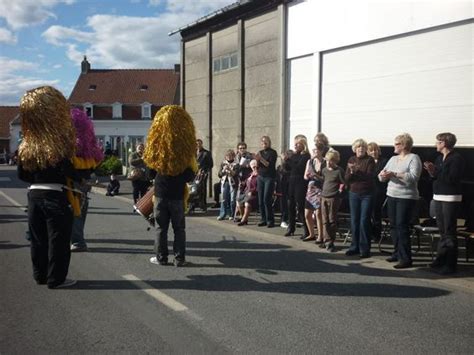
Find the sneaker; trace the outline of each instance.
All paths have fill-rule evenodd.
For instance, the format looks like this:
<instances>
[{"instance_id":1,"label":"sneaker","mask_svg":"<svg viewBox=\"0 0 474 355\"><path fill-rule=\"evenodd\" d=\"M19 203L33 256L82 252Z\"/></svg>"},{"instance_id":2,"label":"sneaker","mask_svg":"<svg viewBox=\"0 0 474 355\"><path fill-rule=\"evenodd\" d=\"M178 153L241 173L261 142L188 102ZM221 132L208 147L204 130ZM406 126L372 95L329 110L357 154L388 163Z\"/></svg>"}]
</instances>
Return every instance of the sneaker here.
<instances>
[{"instance_id":1,"label":"sneaker","mask_svg":"<svg viewBox=\"0 0 474 355\"><path fill-rule=\"evenodd\" d=\"M61 284L57 285L48 285L48 288L53 289L67 288L72 286L76 284L77 282L76 280L70 279L65 279Z\"/></svg>"},{"instance_id":2,"label":"sneaker","mask_svg":"<svg viewBox=\"0 0 474 355\"><path fill-rule=\"evenodd\" d=\"M225 217L223 216L218 216L217 219L219 221L224 220Z\"/></svg>"},{"instance_id":3,"label":"sneaker","mask_svg":"<svg viewBox=\"0 0 474 355\"><path fill-rule=\"evenodd\" d=\"M231 221L233 220L233 217L228 217L228 220Z\"/></svg>"},{"instance_id":4,"label":"sneaker","mask_svg":"<svg viewBox=\"0 0 474 355\"><path fill-rule=\"evenodd\" d=\"M284 228L288 228L288 223L283 221L282 223L281 221L280 227Z\"/></svg>"},{"instance_id":5,"label":"sneaker","mask_svg":"<svg viewBox=\"0 0 474 355\"><path fill-rule=\"evenodd\" d=\"M73 245L75 244L71 245L71 252L86 252L88 251L88 247L87 246Z\"/></svg>"},{"instance_id":6,"label":"sneaker","mask_svg":"<svg viewBox=\"0 0 474 355\"><path fill-rule=\"evenodd\" d=\"M168 260L166 259L157 260L159 259L155 256L156 257L152 257L149 259L150 263L158 265L166 265L168 264Z\"/></svg>"},{"instance_id":7,"label":"sneaker","mask_svg":"<svg viewBox=\"0 0 474 355\"><path fill-rule=\"evenodd\" d=\"M185 260L179 259L174 259L174 263L173 261L175 267L182 267L187 265L185 264L187 264Z\"/></svg>"}]
</instances>

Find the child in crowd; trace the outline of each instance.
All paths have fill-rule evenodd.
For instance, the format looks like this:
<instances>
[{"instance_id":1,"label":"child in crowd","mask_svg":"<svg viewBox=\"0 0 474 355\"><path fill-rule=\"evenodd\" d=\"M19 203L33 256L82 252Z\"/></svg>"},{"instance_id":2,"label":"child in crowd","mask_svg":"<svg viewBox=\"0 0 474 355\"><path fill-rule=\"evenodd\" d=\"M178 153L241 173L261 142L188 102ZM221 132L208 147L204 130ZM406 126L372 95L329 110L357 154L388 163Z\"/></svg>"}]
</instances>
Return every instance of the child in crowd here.
<instances>
[{"instance_id":1,"label":"child in crowd","mask_svg":"<svg viewBox=\"0 0 474 355\"><path fill-rule=\"evenodd\" d=\"M112 196L117 195L119 194L120 184L119 180L117 179L115 174L111 173L110 178L107 188L106 196Z\"/></svg>"},{"instance_id":2,"label":"child in crowd","mask_svg":"<svg viewBox=\"0 0 474 355\"><path fill-rule=\"evenodd\" d=\"M220 208L220 213L217 219L222 220L228 216L229 220L233 220L235 212L235 202L238 185L238 180L239 164L236 160L234 150L230 149L225 153L225 158L221 164L218 175L221 180L221 194L222 198Z\"/></svg>"},{"instance_id":3,"label":"child in crowd","mask_svg":"<svg viewBox=\"0 0 474 355\"><path fill-rule=\"evenodd\" d=\"M337 215L341 202L341 198L340 196L343 191L345 182L344 179L344 170L338 166L340 159L340 153L331 148L325 155L327 166L322 169L323 185L321 195L321 203L323 227L324 244L319 245L322 248L326 248L327 251L332 252L336 251L334 244L337 228Z\"/></svg>"},{"instance_id":4,"label":"child in crowd","mask_svg":"<svg viewBox=\"0 0 474 355\"><path fill-rule=\"evenodd\" d=\"M283 152L280 157L282 162L277 168L277 176L276 191L279 195L279 199L281 216L281 222L280 227L284 228L288 228L289 217L288 208L288 201L289 181L290 171L285 169L283 163L289 159L290 159L293 154L293 150L288 150Z\"/></svg>"}]
</instances>

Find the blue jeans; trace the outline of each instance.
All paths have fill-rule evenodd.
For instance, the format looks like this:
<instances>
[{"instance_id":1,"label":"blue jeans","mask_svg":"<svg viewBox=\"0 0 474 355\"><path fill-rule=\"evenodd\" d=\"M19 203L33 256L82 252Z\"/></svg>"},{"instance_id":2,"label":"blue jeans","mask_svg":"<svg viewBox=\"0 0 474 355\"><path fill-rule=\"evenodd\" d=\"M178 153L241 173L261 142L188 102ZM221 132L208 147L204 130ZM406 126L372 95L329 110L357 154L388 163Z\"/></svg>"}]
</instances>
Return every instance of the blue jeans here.
<instances>
[{"instance_id":1,"label":"blue jeans","mask_svg":"<svg viewBox=\"0 0 474 355\"><path fill-rule=\"evenodd\" d=\"M396 198L388 196L387 199L387 206L388 216L390 223L390 232L394 248L393 256L401 263L412 263L410 231L410 225L416 205L417 200Z\"/></svg>"},{"instance_id":2,"label":"blue jeans","mask_svg":"<svg viewBox=\"0 0 474 355\"><path fill-rule=\"evenodd\" d=\"M86 198L81 208L81 215L73 218L73 222L71 238L71 244L75 246L82 247L86 247L87 245L84 236L84 228L87 214L88 210L88 199Z\"/></svg>"},{"instance_id":3,"label":"blue jeans","mask_svg":"<svg viewBox=\"0 0 474 355\"><path fill-rule=\"evenodd\" d=\"M186 240L185 227L184 200L172 200L159 198L155 196L154 207L154 217L156 221L156 231L155 250L158 260L167 260L169 252L168 251L168 232L170 221L174 232L173 252L176 260L185 260L185 246Z\"/></svg>"},{"instance_id":4,"label":"blue jeans","mask_svg":"<svg viewBox=\"0 0 474 355\"><path fill-rule=\"evenodd\" d=\"M261 222L265 222L270 225L274 223L274 215L273 211L272 202L273 195L275 188L275 178L258 176L257 179L257 188L258 194L259 206L261 217Z\"/></svg>"},{"instance_id":5,"label":"blue jeans","mask_svg":"<svg viewBox=\"0 0 474 355\"><path fill-rule=\"evenodd\" d=\"M372 230L371 216L372 212L372 202L373 200L372 195L363 195L352 192L349 192L349 200L351 219L351 225L352 241L349 250L354 251L363 255L369 255L370 253Z\"/></svg>"},{"instance_id":6,"label":"blue jeans","mask_svg":"<svg viewBox=\"0 0 474 355\"><path fill-rule=\"evenodd\" d=\"M225 218L227 215L233 218L235 214L236 194L237 190L227 181L221 186L221 192L222 200L220 206L220 210L219 217Z\"/></svg>"}]
</instances>

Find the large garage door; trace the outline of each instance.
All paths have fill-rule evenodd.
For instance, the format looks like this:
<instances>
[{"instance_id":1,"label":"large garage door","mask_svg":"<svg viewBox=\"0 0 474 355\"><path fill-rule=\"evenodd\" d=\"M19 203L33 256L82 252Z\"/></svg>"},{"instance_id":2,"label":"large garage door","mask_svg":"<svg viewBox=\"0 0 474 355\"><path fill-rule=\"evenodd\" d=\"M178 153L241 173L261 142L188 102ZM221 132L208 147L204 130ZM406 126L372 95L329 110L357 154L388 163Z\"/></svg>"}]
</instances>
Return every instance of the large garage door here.
<instances>
[{"instance_id":1,"label":"large garage door","mask_svg":"<svg viewBox=\"0 0 474 355\"><path fill-rule=\"evenodd\" d=\"M287 143L289 148L293 149L293 138L299 134L305 134L311 143L313 138L310 134L314 134L316 121L313 114L313 56L304 57L290 60L288 66L288 80L289 84L288 97L288 110L289 112L287 124Z\"/></svg>"},{"instance_id":2,"label":"large garage door","mask_svg":"<svg viewBox=\"0 0 474 355\"><path fill-rule=\"evenodd\" d=\"M400 133L407 132L413 136L416 145L433 145L437 133L449 131L456 134L458 138L458 146L474 146L474 95L473 52L474 26L469 23L360 46L327 53L323 55L323 62L321 128L329 137L331 144L340 145L351 144L353 140L360 137L386 145L391 145L395 136Z\"/></svg>"}]
</instances>

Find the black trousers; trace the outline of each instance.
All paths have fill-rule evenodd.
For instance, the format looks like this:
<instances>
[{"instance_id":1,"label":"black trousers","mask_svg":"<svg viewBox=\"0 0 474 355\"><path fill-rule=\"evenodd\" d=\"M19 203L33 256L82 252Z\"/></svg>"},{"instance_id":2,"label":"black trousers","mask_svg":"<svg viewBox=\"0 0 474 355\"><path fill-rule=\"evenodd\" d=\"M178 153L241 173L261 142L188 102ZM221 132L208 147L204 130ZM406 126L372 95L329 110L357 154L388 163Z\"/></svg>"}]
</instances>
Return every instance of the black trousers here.
<instances>
[{"instance_id":1,"label":"black trousers","mask_svg":"<svg viewBox=\"0 0 474 355\"><path fill-rule=\"evenodd\" d=\"M452 202L434 201L435 205L435 211L437 226L438 226L441 238L438 244L436 261L441 266L445 266L452 270L456 270L458 255L458 243L456 230L457 222L457 214L459 203L457 202Z\"/></svg>"},{"instance_id":2,"label":"black trousers","mask_svg":"<svg viewBox=\"0 0 474 355\"><path fill-rule=\"evenodd\" d=\"M67 275L71 256L70 246L73 218L72 212L66 197L66 193L58 191L40 190L31 190L28 194L28 221L31 238L31 255L33 267L33 277L39 283L46 283L50 286L56 286L62 283L65 279Z\"/></svg>"},{"instance_id":3,"label":"black trousers","mask_svg":"<svg viewBox=\"0 0 474 355\"><path fill-rule=\"evenodd\" d=\"M135 180L133 181L132 182L134 203L135 203L147 193L148 189L148 188L150 184L148 180Z\"/></svg>"}]
</instances>

